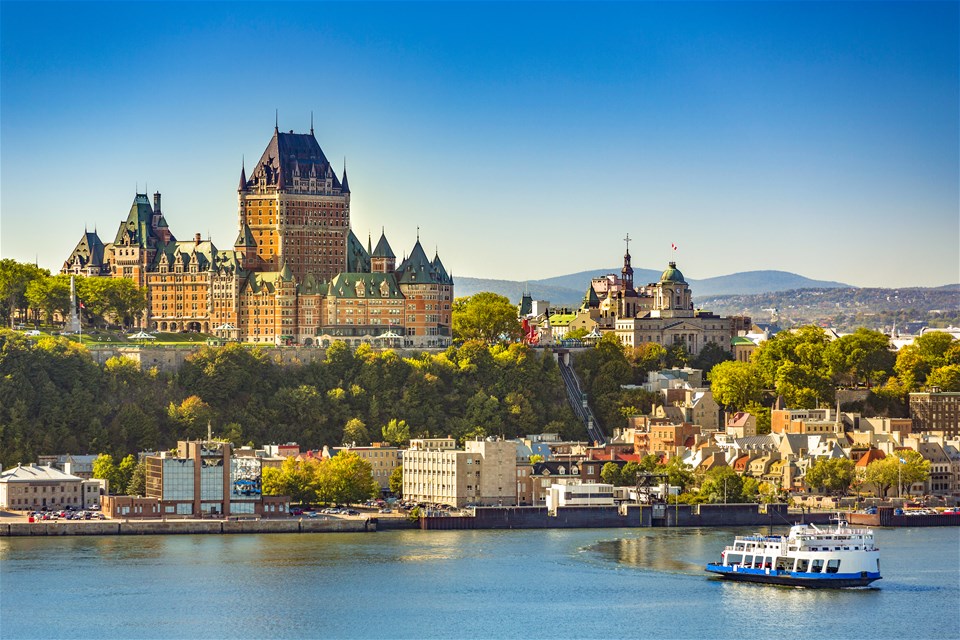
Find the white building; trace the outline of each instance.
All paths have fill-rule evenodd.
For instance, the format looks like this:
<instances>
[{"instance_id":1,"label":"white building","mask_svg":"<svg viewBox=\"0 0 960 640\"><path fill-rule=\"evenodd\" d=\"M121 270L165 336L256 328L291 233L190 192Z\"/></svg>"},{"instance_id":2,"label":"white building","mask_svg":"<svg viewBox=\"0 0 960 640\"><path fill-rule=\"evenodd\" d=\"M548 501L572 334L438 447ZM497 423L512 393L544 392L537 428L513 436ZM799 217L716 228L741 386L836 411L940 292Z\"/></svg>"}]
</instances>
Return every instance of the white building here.
<instances>
[{"instance_id":1,"label":"white building","mask_svg":"<svg viewBox=\"0 0 960 640\"><path fill-rule=\"evenodd\" d=\"M587 506L614 506L614 488L612 484L596 483L571 483L567 484L552 484L546 496L546 506L549 511L555 511L558 507Z\"/></svg>"},{"instance_id":2,"label":"white building","mask_svg":"<svg viewBox=\"0 0 960 640\"><path fill-rule=\"evenodd\" d=\"M463 450L455 450L456 442L451 438L411 439L410 448L403 452L403 497L407 500L423 503L444 504L461 508L469 504L495 506L513 506L517 504L516 480L517 476L517 442L494 439L484 439L466 442Z\"/></svg>"},{"instance_id":3,"label":"white building","mask_svg":"<svg viewBox=\"0 0 960 640\"><path fill-rule=\"evenodd\" d=\"M86 506L84 499L84 482L82 478L68 474L48 466L39 466L32 464L8 469L0 473L0 508L23 511L27 510L58 509L69 507L82 508Z\"/></svg>"}]
</instances>

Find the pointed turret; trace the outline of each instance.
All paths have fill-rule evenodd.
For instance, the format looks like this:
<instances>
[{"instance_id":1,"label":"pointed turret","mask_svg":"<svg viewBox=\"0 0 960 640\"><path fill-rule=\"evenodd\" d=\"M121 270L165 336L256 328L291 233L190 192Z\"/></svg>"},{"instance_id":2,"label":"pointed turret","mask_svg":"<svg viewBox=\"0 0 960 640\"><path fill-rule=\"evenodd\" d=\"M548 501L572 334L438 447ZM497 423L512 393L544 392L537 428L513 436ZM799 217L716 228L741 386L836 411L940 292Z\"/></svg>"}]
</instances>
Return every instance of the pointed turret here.
<instances>
[{"instance_id":1,"label":"pointed turret","mask_svg":"<svg viewBox=\"0 0 960 640\"><path fill-rule=\"evenodd\" d=\"M245 164L246 163L242 162L241 176L239 181L238 192L242 192L246 191L247 187L247 182L245 172Z\"/></svg>"},{"instance_id":2,"label":"pointed turret","mask_svg":"<svg viewBox=\"0 0 960 640\"><path fill-rule=\"evenodd\" d=\"M347 172L345 164L345 159L344 161L343 176L341 182L341 193L350 193L350 189L348 183Z\"/></svg>"},{"instance_id":3,"label":"pointed turret","mask_svg":"<svg viewBox=\"0 0 960 640\"><path fill-rule=\"evenodd\" d=\"M398 268L399 274L399 281L403 284L426 283L435 281L436 276L431 263L427 257L422 247L418 238L410 255Z\"/></svg>"},{"instance_id":4,"label":"pointed turret","mask_svg":"<svg viewBox=\"0 0 960 640\"><path fill-rule=\"evenodd\" d=\"M245 221L234 244L235 249L236 248L256 247L256 243L253 237L251 229Z\"/></svg>"},{"instance_id":5,"label":"pointed turret","mask_svg":"<svg viewBox=\"0 0 960 640\"><path fill-rule=\"evenodd\" d=\"M435 252L435 256L432 262L432 265L437 274L440 284L452 284L452 277L446 272L445 268L440 259L438 253Z\"/></svg>"},{"instance_id":6,"label":"pointed turret","mask_svg":"<svg viewBox=\"0 0 960 640\"><path fill-rule=\"evenodd\" d=\"M583 309L595 308L599 308L600 301L592 285L589 285L584 297L583 302Z\"/></svg>"},{"instance_id":7,"label":"pointed turret","mask_svg":"<svg viewBox=\"0 0 960 640\"><path fill-rule=\"evenodd\" d=\"M383 229L377 247L371 253L371 271L378 273L388 273L394 271L396 262L394 254L386 238Z\"/></svg>"},{"instance_id":8,"label":"pointed turret","mask_svg":"<svg viewBox=\"0 0 960 640\"><path fill-rule=\"evenodd\" d=\"M284 260L280 273L280 277L282 281L287 282L293 282L293 273L288 264L286 260Z\"/></svg>"}]
</instances>

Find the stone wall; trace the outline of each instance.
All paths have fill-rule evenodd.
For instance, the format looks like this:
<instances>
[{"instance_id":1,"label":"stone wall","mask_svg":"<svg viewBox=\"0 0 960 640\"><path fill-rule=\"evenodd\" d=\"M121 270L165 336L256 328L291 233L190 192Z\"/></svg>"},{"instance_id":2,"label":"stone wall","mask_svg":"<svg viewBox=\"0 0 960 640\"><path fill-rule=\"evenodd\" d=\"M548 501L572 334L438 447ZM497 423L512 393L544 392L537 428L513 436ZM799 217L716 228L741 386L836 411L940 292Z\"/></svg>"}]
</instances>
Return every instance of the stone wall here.
<instances>
[{"instance_id":1,"label":"stone wall","mask_svg":"<svg viewBox=\"0 0 960 640\"><path fill-rule=\"evenodd\" d=\"M148 520L132 521L120 520L18 523L0 524L0 537L11 536L118 535L209 534L356 532L377 531L376 519L317 518L292 520L253 519L226 521L222 520Z\"/></svg>"}]
</instances>

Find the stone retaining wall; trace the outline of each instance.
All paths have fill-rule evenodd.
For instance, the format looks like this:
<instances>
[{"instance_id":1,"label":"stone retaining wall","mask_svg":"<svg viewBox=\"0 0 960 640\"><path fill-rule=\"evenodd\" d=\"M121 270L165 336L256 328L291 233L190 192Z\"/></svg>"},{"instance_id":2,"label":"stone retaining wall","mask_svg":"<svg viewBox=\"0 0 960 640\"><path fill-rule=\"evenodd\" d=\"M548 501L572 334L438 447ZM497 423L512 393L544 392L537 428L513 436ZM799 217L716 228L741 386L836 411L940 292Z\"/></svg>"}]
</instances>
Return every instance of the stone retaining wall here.
<instances>
[{"instance_id":1,"label":"stone retaining wall","mask_svg":"<svg viewBox=\"0 0 960 640\"><path fill-rule=\"evenodd\" d=\"M349 532L377 531L377 519L356 519L324 518L319 519L285 520L238 520L231 521L213 520L123 521L106 520L102 521L11 523L0 524L0 537L37 536L133 535L198 534L290 533Z\"/></svg>"}]
</instances>

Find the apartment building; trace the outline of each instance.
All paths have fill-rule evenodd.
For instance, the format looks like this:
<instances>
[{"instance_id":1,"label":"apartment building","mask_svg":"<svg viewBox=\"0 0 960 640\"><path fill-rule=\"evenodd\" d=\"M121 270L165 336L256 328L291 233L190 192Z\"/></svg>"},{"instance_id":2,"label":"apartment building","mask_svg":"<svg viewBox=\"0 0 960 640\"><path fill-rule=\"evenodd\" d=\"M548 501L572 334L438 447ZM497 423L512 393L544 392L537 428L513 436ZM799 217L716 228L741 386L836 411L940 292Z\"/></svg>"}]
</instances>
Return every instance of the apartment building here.
<instances>
[{"instance_id":1,"label":"apartment building","mask_svg":"<svg viewBox=\"0 0 960 640\"><path fill-rule=\"evenodd\" d=\"M410 446L403 454L403 496L410 501L463 507L469 504L513 506L517 504L517 442L494 439L467 441L463 450L456 449L456 442L451 438L411 439Z\"/></svg>"}]
</instances>

